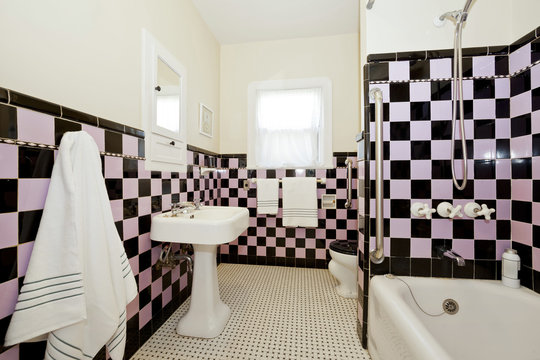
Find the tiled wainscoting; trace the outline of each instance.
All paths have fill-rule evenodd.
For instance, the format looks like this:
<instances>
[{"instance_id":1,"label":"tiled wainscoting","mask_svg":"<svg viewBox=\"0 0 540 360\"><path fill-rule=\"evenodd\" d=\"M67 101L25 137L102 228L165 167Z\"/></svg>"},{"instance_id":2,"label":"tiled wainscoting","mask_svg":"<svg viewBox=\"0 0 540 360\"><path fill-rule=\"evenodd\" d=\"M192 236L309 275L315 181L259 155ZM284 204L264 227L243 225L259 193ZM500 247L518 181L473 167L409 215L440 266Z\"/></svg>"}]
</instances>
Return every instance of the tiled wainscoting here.
<instances>
[{"instance_id":1,"label":"tiled wainscoting","mask_svg":"<svg viewBox=\"0 0 540 360\"><path fill-rule=\"evenodd\" d=\"M468 161L468 182L464 191L455 190L451 179L452 73L452 54L447 50L371 55L365 69L365 96L366 162L364 190L358 193L366 200L360 215L366 218L364 229L359 236L364 242L364 255L374 246L375 236L374 119L374 103L367 98L369 89L377 87L383 91L384 111L384 217L385 261L379 265L371 264L367 258L359 262L362 267L364 296L360 303L367 304L370 276L389 272L398 275L495 279L500 278L500 259L505 248L516 248L522 259L522 285L540 292L540 239L539 235L540 213L539 159L540 151L540 65L535 64L540 58L540 41L536 29L512 45L464 50L464 95ZM463 206L472 201L497 209L490 222L478 217L474 219L465 216L451 220L434 214L432 220L413 217L409 211L413 202L426 203L435 209L441 201ZM446 259L439 259L434 249L441 245L452 248L466 259L466 266L460 268ZM455 145L457 159L462 159L461 141L457 130ZM462 164L456 160L457 178L463 178ZM360 319L364 329L364 345L367 305Z\"/></svg>"},{"instance_id":2,"label":"tiled wainscoting","mask_svg":"<svg viewBox=\"0 0 540 360\"><path fill-rule=\"evenodd\" d=\"M188 150L188 173L149 172L144 169L144 132L12 92L8 97L5 89L0 90L0 226L1 231L0 242L0 342L4 338L26 270L43 209L55 156L55 149L65 131L85 130L93 136L102 154L103 171L115 222L137 281L139 295L128 307L126 359L130 357L159 327L189 295L187 268L185 262L174 269L156 270L154 266L161 252L161 244L150 240L149 235L151 216L170 209L171 202L184 201L202 197L206 204L217 204L219 196L218 181L216 176L200 178L198 164L215 166L217 158ZM43 358L44 343L26 343L6 349L1 348L0 359L5 360ZM95 359L104 359L106 354L103 350Z\"/></svg>"}]
</instances>

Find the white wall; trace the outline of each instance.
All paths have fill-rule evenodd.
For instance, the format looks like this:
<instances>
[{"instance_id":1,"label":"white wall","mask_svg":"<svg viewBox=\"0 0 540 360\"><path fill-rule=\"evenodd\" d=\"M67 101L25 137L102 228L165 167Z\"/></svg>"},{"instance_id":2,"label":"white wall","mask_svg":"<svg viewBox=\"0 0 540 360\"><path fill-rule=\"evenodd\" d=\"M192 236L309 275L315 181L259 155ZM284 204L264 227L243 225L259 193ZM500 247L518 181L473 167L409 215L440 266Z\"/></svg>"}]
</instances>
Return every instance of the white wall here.
<instances>
[{"instance_id":1,"label":"white wall","mask_svg":"<svg viewBox=\"0 0 540 360\"><path fill-rule=\"evenodd\" d=\"M512 26L513 42L526 34L540 26L540 20L539 16L540 12L540 1L536 0L512 0Z\"/></svg>"},{"instance_id":2,"label":"white wall","mask_svg":"<svg viewBox=\"0 0 540 360\"><path fill-rule=\"evenodd\" d=\"M117 122L143 129L141 121L141 28L147 28L188 70L188 143L213 151L219 151L219 135L211 139L198 134L199 102L203 102L214 110L217 127L214 132L219 134L219 74L220 46L189 0L51 0L0 0L0 71L0 86L8 88Z\"/></svg>"},{"instance_id":3,"label":"white wall","mask_svg":"<svg viewBox=\"0 0 540 360\"><path fill-rule=\"evenodd\" d=\"M221 106L221 153L247 153L247 91L249 83L256 81L316 77L327 77L332 80L333 96L333 151L355 151L355 136L359 129L358 44L358 34L347 34L335 36L306 38L287 40L258 42L221 46L221 82L220 86Z\"/></svg>"}]
</instances>

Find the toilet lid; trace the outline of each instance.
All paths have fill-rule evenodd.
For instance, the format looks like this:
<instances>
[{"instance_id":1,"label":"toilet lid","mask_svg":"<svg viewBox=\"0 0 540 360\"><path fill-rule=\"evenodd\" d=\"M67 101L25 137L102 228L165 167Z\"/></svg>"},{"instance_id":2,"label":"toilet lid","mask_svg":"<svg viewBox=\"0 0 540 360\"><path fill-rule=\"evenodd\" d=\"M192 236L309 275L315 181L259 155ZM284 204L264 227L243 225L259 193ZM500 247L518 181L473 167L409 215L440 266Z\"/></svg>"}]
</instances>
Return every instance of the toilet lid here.
<instances>
[{"instance_id":1,"label":"toilet lid","mask_svg":"<svg viewBox=\"0 0 540 360\"><path fill-rule=\"evenodd\" d=\"M330 243L330 249L337 252L345 254L356 255L357 253L357 241L339 240L337 240Z\"/></svg>"}]
</instances>

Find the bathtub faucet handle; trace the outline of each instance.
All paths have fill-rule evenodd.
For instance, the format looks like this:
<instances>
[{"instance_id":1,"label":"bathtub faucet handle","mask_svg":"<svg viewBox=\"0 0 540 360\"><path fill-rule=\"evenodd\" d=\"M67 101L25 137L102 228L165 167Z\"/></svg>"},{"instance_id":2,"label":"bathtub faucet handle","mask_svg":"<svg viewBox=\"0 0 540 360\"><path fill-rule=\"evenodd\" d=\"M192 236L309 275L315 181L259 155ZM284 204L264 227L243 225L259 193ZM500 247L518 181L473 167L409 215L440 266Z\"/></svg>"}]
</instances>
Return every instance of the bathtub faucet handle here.
<instances>
[{"instance_id":1,"label":"bathtub faucet handle","mask_svg":"<svg viewBox=\"0 0 540 360\"><path fill-rule=\"evenodd\" d=\"M441 202L437 207L437 213L442 217L447 217L451 219L452 219L457 216L458 217L463 217L463 215L461 212L462 205L459 205L455 207L450 203L448 202Z\"/></svg>"},{"instance_id":2,"label":"bathtub faucet handle","mask_svg":"<svg viewBox=\"0 0 540 360\"><path fill-rule=\"evenodd\" d=\"M415 216L420 217L425 216L426 219L432 219L432 213L436 213L436 210L432 208L426 203L415 202L411 207L411 213Z\"/></svg>"}]
</instances>

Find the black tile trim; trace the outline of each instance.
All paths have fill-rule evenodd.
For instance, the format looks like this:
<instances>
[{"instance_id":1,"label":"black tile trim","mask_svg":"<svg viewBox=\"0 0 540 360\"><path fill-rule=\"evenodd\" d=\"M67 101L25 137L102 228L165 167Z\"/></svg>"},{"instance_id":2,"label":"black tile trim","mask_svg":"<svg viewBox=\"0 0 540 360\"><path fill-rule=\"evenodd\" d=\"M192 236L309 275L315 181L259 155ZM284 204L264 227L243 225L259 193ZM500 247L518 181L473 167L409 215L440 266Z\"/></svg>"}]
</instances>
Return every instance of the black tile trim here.
<instances>
[{"instance_id":1,"label":"black tile trim","mask_svg":"<svg viewBox=\"0 0 540 360\"><path fill-rule=\"evenodd\" d=\"M10 91L10 104L19 106L56 116L61 116L61 106L47 101L43 100L27 95L11 90Z\"/></svg>"},{"instance_id":2,"label":"black tile trim","mask_svg":"<svg viewBox=\"0 0 540 360\"><path fill-rule=\"evenodd\" d=\"M396 61L396 54L398 53L382 53L378 54L371 54L367 56L367 62L379 62Z\"/></svg>"},{"instance_id":3,"label":"black tile trim","mask_svg":"<svg viewBox=\"0 0 540 360\"><path fill-rule=\"evenodd\" d=\"M62 107L62 118L71 120L95 126L98 126L98 117L94 116L72 109L66 107Z\"/></svg>"},{"instance_id":4,"label":"black tile trim","mask_svg":"<svg viewBox=\"0 0 540 360\"><path fill-rule=\"evenodd\" d=\"M4 103L8 103L9 101L9 93L7 89L1 88L0 89L0 102Z\"/></svg>"},{"instance_id":5,"label":"black tile trim","mask_svg":"<svg viewBox=\"0 0 540 360\"><path fill-rule=\"evenodd\" d=\"M126 125L125 128L125 134L131 135L136 137L144 139L145 135L144 131L136 128L131 127Z\"/></svg>"},{"instance_id":6,"label":"black tile trim","mask_svg":"<svg viewBox=\"0 0 540 360\"><path fill-rule=\"evenodd\" d=\"M110 130L116 131L121 133L125 133L125 125L101 118L98 118L98 127Z\"/></svg>"},{"instance_id":7,"label":"black tile trim","mask_svg":"<svg viewBox=\"0 0 540 360\"><path fill-rule=\"evenodd\" d=\"M205 149L200 148L189 144L187 144L187 150L200 153L205 155L219 157L220 155L218 154Z\"/></svg>"},{"instance_id":8,"label":"black tile trim","mask_svg":"<svg viewBox=\"0 0 540 360\"><path fill-rule=\"evenodd\" d=\"M247 154L243 153L238 153L236 154L223 154L219 155L219 157L224 159L235 158L247 158Z\"/></svg>"},{"instance_id":9,"label":"black tile trim","mask_svg":"<svg viewBox=\"0 0 540 360\"><path fill-rule=\"evenodd\" d=\"M512 52L516 50L530 42L536 39L537 36L536 29L528 33L523 36L517 40L510 44L510 52Z\"/></svg>"}]
</instances>

